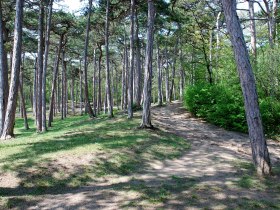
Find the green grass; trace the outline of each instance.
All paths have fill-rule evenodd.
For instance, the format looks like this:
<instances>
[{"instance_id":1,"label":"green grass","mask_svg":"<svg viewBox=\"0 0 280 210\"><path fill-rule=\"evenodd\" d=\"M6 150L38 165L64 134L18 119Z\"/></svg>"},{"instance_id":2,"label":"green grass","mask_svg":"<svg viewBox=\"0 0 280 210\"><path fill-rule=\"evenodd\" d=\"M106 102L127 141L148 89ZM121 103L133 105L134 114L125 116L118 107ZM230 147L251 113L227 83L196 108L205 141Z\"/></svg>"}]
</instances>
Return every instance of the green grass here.
<instances>
[{"instance_id":1,"label":"green grass","mask_svg":"<svg viewBox=\"0 0 280 210\"><path fill-rule=\"evenodd\" d=\"M241 198L240 199L226 198L222 200L218 200L213 196L218 193L226 193L231 190L244 191L255 194L264 192L270 195L280 194L280 186L277 178L259 179L255 173L254 167L250 162L238 161L232 163L238 173L229 175L234 178L233 184L234 188L223 188L218 185L210 185L202 181L205 177L187 177L182 174L172 175L172 170L169 176L161 177L159 169L157 174L153 174L154 178L140 179L141 175L148 175L151 162L164 164L166 160L179 158L191 149L190 143L184 139L169 133L159 130L150 130L136 129L140 124L140 118L136 117L132 120L128 120L125 116L118 115L110 120L105 115L93 120L85 116L78 116L66 118L65 120L55 119L53 126L48 132L41 134L35 132L34 121L30 120L31 129L27 131L23 129L23 120L17 118L16 125L16 138L11 140L0 143L0 176L4 174L13 174L19 183L13 187L6 187L0 186L0 208L26 209L29 205L34 205L47 194L54 195L72 191L80 187L95 185L105 181L111 191L129 194L137 195L136 199L128 200L121 205L122 208L145 208L164 209L169 208L178 209L193 207L202 208L222 205L238 209L280 209L276 199L265 199L261 200ZM163 206L170 201L179 201L171 206ZM280 174L280 167L272 169L276 174ZM124 178L128 180L124 182L116 181L117 178Z\"/></svg>"},{"instance_id":2,"label":"green grass","mask_svg":"<svg viewBox=\"0 0 280 210\"><path fill-rule=\"evenodd\" d=\"M98 181L101 177L118 176L125 176L143 172L149 161L158 160L170 159L179 157L190 148L190 144L184 139L168 133L159 130L155 131L136 129L140 124L140 120L139 116L130 121L124 116L117 115L115 118L109 119L105 116L100 117L92 120L85 116L78 116L67 118L63 120L55 119L52 128L49 128L48 132L40 134L36 132L33 120L29 120L30 130L23 130L23 119L17 119L15 129L16 139L0 142L0 174L5 173L10 173L15 174L20 184L15 188L0 188L0 194L3 205L9 207L16 206L22 201L22 197L26 196L36 196L43 195L49 192L54 192L87 185ZM147 194L155 196L149 200L155 201L162 200L167 196L168 192L162 189L158 193L148 189ZM65 158L70 158L69 168L57 163L58 160L62 160ZM85 156L90 157L87 163L83 164L76 164ZM74 167L71 169L71 158L74 157ZM14 197L16 194L21 197Z\"/></svg>"}]
</instances>

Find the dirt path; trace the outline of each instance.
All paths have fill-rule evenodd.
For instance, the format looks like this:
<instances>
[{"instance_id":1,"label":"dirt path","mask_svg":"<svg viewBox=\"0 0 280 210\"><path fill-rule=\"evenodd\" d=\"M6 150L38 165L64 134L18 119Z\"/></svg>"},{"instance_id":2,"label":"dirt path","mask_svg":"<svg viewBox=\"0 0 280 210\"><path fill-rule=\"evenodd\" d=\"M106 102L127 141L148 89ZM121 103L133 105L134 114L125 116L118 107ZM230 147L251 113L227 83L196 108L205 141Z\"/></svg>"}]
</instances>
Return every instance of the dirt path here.
<instances>
[{"instance_id":1,"label":"dirt path","mask_svg":"<svg viewBox=\"0 0 280 210\"><path fill-rule=\"evenodd\" d=\"M266 185L256 178L250 179L250 176L254 176L250 162L250 152L249 141L247 135L228 131L206 123L199 119L193 117L183 108L181 103L175 103L169 106L160 108L158 107L153 108L153 121L156 126L162 129L180 136L191 142L191 149L178 159L150 162L148 167L143 169L140 173L129 176L117 176L108 178L98 183L83 187L63 193L51 193L43 195L37 200L32 200L23 208L32 209L148 209L250 209L277 209L280 202L280 194L276 193L280 185L275 189L270 189L270 184ZM273 164L279 167L280 149L280 145L269 140L269 148L271 155ZM152 196L158 196L162 198L162 202L147 202ZM279 181L279 175L272 178Z\"/></svg>"}]
</instances>

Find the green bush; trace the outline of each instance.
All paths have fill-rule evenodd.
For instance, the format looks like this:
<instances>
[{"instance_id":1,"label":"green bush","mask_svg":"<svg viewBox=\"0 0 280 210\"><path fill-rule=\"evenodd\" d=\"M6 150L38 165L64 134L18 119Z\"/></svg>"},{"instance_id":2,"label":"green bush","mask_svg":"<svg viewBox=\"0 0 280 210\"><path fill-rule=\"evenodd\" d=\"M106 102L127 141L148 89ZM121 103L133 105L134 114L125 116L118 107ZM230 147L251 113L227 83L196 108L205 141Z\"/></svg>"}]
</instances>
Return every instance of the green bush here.
<instances>
[{"instance_id":1,"label":"green bush","mask_svg":"<svg viewBox=\"0 0 280 210\"><path fill-rule=\"evenodd\" d=\"M280 133L280 102L268 97L269 98L261 99L260 102L260 109L262 117L265 133L274 135L277 134L279 135Z\"/></svg>"},{"instance_id":2,"label":"green bush","mask_svg":"<svg viewBox=\"0 0 280 210\"><path fill-rule=\"evenodd\" d=\"M229 87L224 85L219 85L199 84L201 85L190 86L186 88L184 99L185 106L187 107L189 111L196 115L196 116L201 117L212 123L225 128L228 129L244 132L247 132L247 127L244 106L241 89L237 86L233 86ZM266 134L273 135L280 133L280 102L269 98L265 98L260 100L260 107L264 128Z\"/></svg>"}]
</instances>

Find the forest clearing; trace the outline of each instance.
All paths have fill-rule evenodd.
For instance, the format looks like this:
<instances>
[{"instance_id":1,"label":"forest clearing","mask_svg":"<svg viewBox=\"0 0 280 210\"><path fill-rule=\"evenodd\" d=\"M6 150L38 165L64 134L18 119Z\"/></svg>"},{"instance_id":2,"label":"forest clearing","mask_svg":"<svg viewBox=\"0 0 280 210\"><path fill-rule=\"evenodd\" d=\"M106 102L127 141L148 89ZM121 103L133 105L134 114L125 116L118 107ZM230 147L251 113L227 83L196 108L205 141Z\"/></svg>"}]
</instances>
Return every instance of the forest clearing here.
<instances>
[{"instance_id":1,"label":"forest clearing","mask_svg":"<svg viewBox=\"0 0 280 210\"><path fill-rule=\"evenodd\" d=\"M275 0L32 0L0 0L0 209L181 209L280 209L280 47L279 42L280 2Z\"/></svg>"}]
</instances>

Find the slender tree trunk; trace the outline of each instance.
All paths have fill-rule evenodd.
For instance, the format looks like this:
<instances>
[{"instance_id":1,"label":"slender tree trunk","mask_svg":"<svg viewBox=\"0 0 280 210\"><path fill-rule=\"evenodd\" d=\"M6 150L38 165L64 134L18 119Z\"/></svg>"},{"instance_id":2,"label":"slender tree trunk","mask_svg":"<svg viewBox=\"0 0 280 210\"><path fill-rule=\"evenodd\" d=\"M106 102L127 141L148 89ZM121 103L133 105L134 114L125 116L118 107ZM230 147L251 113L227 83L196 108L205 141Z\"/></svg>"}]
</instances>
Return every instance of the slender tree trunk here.
<instances>
[{"instance_id":1,"label":"slender tree trunk","mask_svg":"<svg viewBox=\"0 0 280 210\"><path fill-rule=\"evenodd\" d=\"M88 18L87 22L86 35L85 41L84 56L84 75L85 95L85 105L87 108L88 113L91 118L93 118L95 116L91 106L90 104L88 88L87 73L88 64L87 60L88 52L89 36L90 26L90 21L92 6L92 0L89 0Z\"/></svg>"},{"instance_id":2,"label":"slender tree trunk","mask_svg":"<svg viewBox=\"0 0 280 210\"><path fill-rule=\"evenodd\" d=\"M236 8L236 0L229 1L227 0L222 0L222 2L228 30L233 48L237 65L242 89L244 100L245 105L246 117L252 149L253 161L257 169L257 172L262 175L266 175L271 173L271 167L269 154L263 130L262 122L259 109L258 101L258 97L256 89L255 81L252 69L250 62L249 57L241 26L237 15Z\"/></svg>"},{"instance_id":3,"label":"slender tree trunk","mask_svg":"<svg viewBox=\"0 0 280 210\"><path fill-rule=\"evenodd\" d=\"M185 73L183 67L183 55L182 44L180 40L180 59L179 57L180 61L180 99L182 102L184 93L185 81Z\"/></svg>"},{"instance_id":4,"label":"slender tree trunk","mask_svg":"<svg viewBox=\"0 0 280 210\"><path fill-rule=\"evenodd\" d=\"M3 71L3 86L4 88L5 86L3 95L4 105L4 116L5 118L5 114L7 106L9 94L9 84L8 80L9 80L8 76L9 66L8 68L8 63L7 52L4 45L3 46L2 51L1 55L2 53ZM0 30L1 31L3 31L3 44L5 44L7 42L9 34L7 33L8 31L4 22L2 22L2 30ZM3 126L3 124L2 123L1 130ZM4 118L3 118L3 122L4 122ZM1 10L3 9L1 8L0 8ZM0 134L1 136L1 131Z\"/></svg>"},{"instance_id":5,"label":"slender tree trunk","mask_svg":"<svg viewBox=\"0 0 280 210\"><path fill-rule=\"evenodd\" d=\"M211 85L213 82L213 32L214 31L210 30L209 35L209 79Z\"/></svg>"},{"instance_id":6,"label":"slender tree trunk","mask_svg":"<svg viewBox=\"0 0 280 210\"><path fill-rule=\"evenodd\" d=\"M75 78L72 74L71 83L71 104L72 114L75 115L75 100L74 102L75 98L74 96L75 82Z\"/></svg>"},{"instance_id":7,"label":"slender tree trunk","mask_svg":"<svg viewBox=\"0 0 280 210\"><path fill-rule=\"evenodd\" d=\"M134 69L134 28L135 4L135 0L131 0L130 19L130 58L130 66L128 86L128 119L133 118L133 109L132 111L133 105L133 87Z\"/></svg>"},{"instance_id":8,"label":"slender tree trunk","mask_svg":"<svg viewBox=\"0 0 280 210\"><path fill-rule=\"evenodd\" d=\"M271 22L272 28L272 37L275 44L277 25L276 26L278 11L279 1L277 0L273 0L272 11L272 18Z\"/></svg>"},{"instance_id":9,"label":"slender tree trunk","mask_svg":"<svg viewBox=\"0 0 280 210\"><path fill-rule=\"evenodd\" d=\"M154 1L152 0L148 0L148 20L147 41L146 51L145 68L145 74L144 85L143 96L144 94L143 101L143 106L142 123L140 127L145 128L152 128L153 126L151 122L151 101L152 81L152 68L153 50L154 30L154 24L155 14Z\"/></svg>"},{"instance_id":10,"label":"slender tree trunk","mask_svg":"<svg viewBox=\"0 0 280 210\"><path fill-rule=\"evenodd\" d=\"M23 81L21 78L19 85L19 90L21 105L21 110L23 115L24 121L24 126L27 131L29 128L27 116L26 109L25 100L24 98L23 87L22 83L23 85ZM19 74L22 74L22 70L21 73Z\"/></svg>"},{"instance_id":11,"label":"slender tree trunk","mask_svg":"<svg viewBox=\"0 0 280 210\"><path fill-rule=\"evenodd\" d=\"M126 49L125 50L126 46L124 46L123 61L122 76L122 88L121 103L121 109L124 110L125 94L125 85L126 87L125 83L126 85L125 78L125 73L126 65L125 61L126 63L125 55L126 57L125 53Z\"/></svg>"},{"instance_id":12,"label":"slender tree trunk","mask_svg":"<svg viewBox=\"0 0 280 210\"><path fill-rule=\"evenodd\" d=\"M16 105L18 92L19 80L20 66L21 62L22 40L22 35L23 13L23 7L24 1L20 0L16 0L16 14L15 23L14 38L13 53L11 73L11 78L7 108L6 112L4 125L3 127L1 139L6 139L10 138L14 135L13 131L15 118Z\"/></svg>"},{"instance_id":13,"label":"slender tree trunk","mask_svg":"<svg viewBox=\"0 0 280 210\"><path fill-rule=\"evenodd\" d=\"M38 23L39 21L38 32L38 59L37 78L37 113L36 118L37 124L36 122L37 128L37 132L41 132L42 130L42 84L43 64L43 59L44 35L44 5L43 0L40 0L39 18Z\"/></svg>"},{"instance_id":14,"label":"slender tree trunk","mask_svg":"<svg viewBox=\"0 0 280 210\"><path fill-rule=\"evenodd\" d=\"M80 85L79 83L80 89L80 115L84 114L83 113L83 90L82 86L83 74L81 66L81 60L80 62L80 67L79 71L80 69L79 73Z\"/></svg>"},{"instance_id":15,"label":"slender tree trunk","mask_svg":"<svg viewBox=\"0 0 280 210\"><path fill-rule=\"evenodd\" d=\"M172 75L171 84L169 97L170 97L169 101L173 100L172 99L173 94L175 94L174 90L175 76L176 64L177 58L178 44L178 40L177 38L174 50L173 60L172 69Z\"/></svg>"},{"instance_id":16,"label":"slender tree trunk","mask_svg":"<svg viewBox=\"0 0 280 210\"><path fill-rule=\"evenodd\" d=\"M142 86L141 82L142 80L142 76L141 61L141 57L140 59L141 53L140 51L141 49L139 35L139 29L138 14L136 9L135 20L136 27L135 32L135 45L136 43L135 55L136 69L135 74L136 72L135 79L135 104L138 106L142 105L141 104Z\"/></svg>"},{"instance_id":17,"label":"slender tree trunk","mask_svg":"<svg viewBox=\"0 0 280 210\"><path fill-rule=\"evenodd\" d=\"M254 4L255 3L251 0L248 1L249 9L250 25L251 41L251 50L254 57L254 63L256 64L257 61L257 55L256 38L256 34L255 19ZM256 66L255 64L255 68Z\"/></svg>"},{"instance_id":18,"label":"slender tree trunk","mask_svg":"<svg viewBox=\"0 0 280 210\"><path fill-rule=\"evenodd\" d=\"M5 74L6 69L5 71L4 61L4 43L3 30L2 11L2 3L0 0L0 135L1 135L5 119L5 89L6 87L4 86Z\"/></svg>"},{"instance_id":19,"label":"slender tree trunk","mask_svg":"<svg viewBox=\"0 0 280 210\"><path fill-rule=\"evenodd\" d=\"M100 52L98 62L98 96L97 111L99 115L102 107L101 89L101 81L102 83L101 74L101 70L102 54L102 46L99 46L99 50Z\"/></svg>"},{"instance_id":20,"label":"slender tree trunk","mask_svg":"<svg viewBox=\"0 0 280 210\"><path fill-rule=\"evenodd\" d=\"M50 40L51 23L52 17L52 12L53 0L50 0L49 2L48 9L48 13L46 29L45 45L44 58L43 66L42 85L42 130L44 133L47 129L46 118L46 81L48 61L49 50Z\"/></svg>"},{"instance_id":21,"label":"slender tree trunk","mask_svg":"<svg viewBox=\"0 0 280 210\"><path fill-rule=\"evenodd\" d=\"M65 55L65 51L63 48L62 55L62 61L61 78L61 119L67 118L66 117L66 110L67 96L66 98L67 92L66 94L67 88L66 71L66 66Z\"/></svg>"},{"instance_id":22,"label":"slender tree trunk","mask_svg":"<svg viewBox=\"0 0 280 210\"><path fill-rule=\"evenodd\" d=\"M96 53L96 49L94 49L94 61L93 76L93 110L95 117L97 113L97 92L96 83L97 83L96 79L97 63Z\"/></svg>"},{"instance_id":23,"label":"slender tree trunk","mask_svg":"<svg viewBox=\"0 0 280 210\"><path fill-rule=\"evenodd\" d=\"M36 56L34 63L34 72L33 87L33 115L35 118L36 119L38 118L36 117L37 111L37 58ZM36 125L36 121L35 119L35 123Z\"/></svg>"},{"instance_id":24,"label":"slender tree trunk","mask_svg":"<svg viewBox=\"0 0 280 210\"><path fill-rule=\"evenodd\" d=\"M165 87L166 93L165 91L166 95L166 103L170 103L170 99L169 86L169 63L167 51L167 45L166 43L165 50L165 59L166 65L165 69L166 67L165 72Z\"/></svg>"},{"instance_id":25,"label":"slender tree trunk","mask_svg":"<svg viewBox=\"0 0 280 210\"><path fill-rule=\"evenodd\" d=\"M56 104L59 104L58 93L58 89L60 88L55 86L57 86L56 83L58 76L58 72L60 57L62 47L63 43L64 35L65 34L60 35L59 45L57 49L56 57L53 69L53 73L52 88L50 103L49 114L48 127L51 127L51 123L53 122L53 118L55 106L55 95L57 96ZM55 94L56 89L57 90L57 94Z\"/></svg>"},{"instance_id":26,"label":"slender tree trunk","mask_svg":"<svg viewBox=\"0 0 280 210\"><path fill-rule=\"evenodd\" d=\"M106 59L106 89L108 105L108 113L109 117L113 117L113 108L112 104L111 87L110 73L109 60L109 4L110 4L109 0L107 0L106 13L105 30L105 41Z\"/></svg>"},{"instance_id":27,"label":"slender tree trunk","mask_svg":"<svg viewBox=\"0 0 280 210\"><path fill-rule=\"evenodd\" d=\"M157 62L158 76L157 74L158 78L158 105L161 106L162 106L163 102L162 101L162 80L161 59L160 54L159 43L157 46Z\"/></svg>"}]
</instances>

